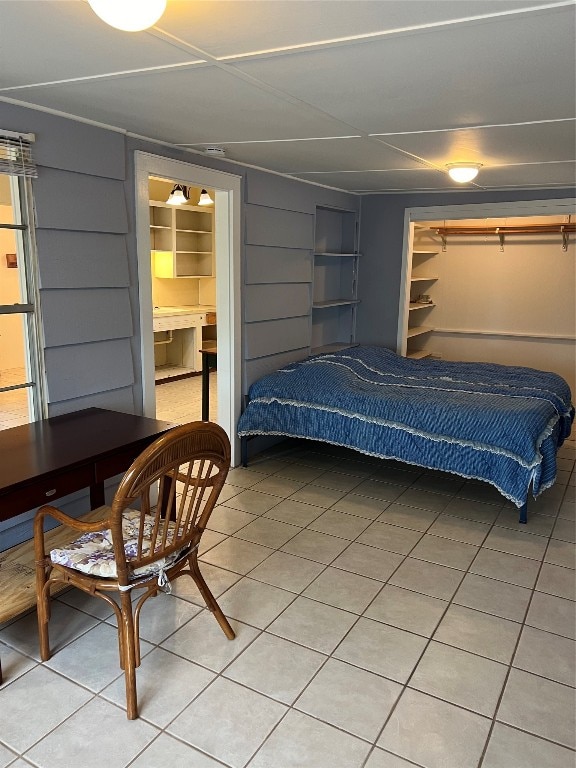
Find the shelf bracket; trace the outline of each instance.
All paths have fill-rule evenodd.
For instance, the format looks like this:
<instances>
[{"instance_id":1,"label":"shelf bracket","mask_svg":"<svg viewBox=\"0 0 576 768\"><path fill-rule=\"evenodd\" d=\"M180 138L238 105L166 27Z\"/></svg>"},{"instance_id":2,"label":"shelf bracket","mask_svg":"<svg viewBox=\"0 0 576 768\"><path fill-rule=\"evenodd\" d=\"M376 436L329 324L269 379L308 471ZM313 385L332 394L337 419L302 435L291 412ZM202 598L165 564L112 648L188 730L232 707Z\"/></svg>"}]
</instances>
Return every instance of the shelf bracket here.
<instances>
[{"instance_id":1,"label":"shelf bracket","mask_svg":"<svg viewBox=\"0 0 576 768\"><path fill-rule=\"evenodd\" d=\"M565 253L568 249L568 233L563 225L560 230L562 235L562 249Z\"/></svg>"},{"instance_id":2,"label":"shelf bracket","mask_svg":"<svg viewBox=\"0 0 576 768\"><path fill-rule=\"evenodd\" d=\"M447 248L447 240L446 235L442 233L440 236L441 237L442 247L442 252L446 252Z\"/></svg>"},{"instance_id":3,"label":"shelf bracket","mask_svg":"<svg viewBox=\"0 0 576 768\"><path fill-rule=\"evenodd\" d=\"M502 233L499 228L496 228L496 234L498 235L500 244L500 252L504 252L505 235L503 231Z\"/></svg>"}]
</instances>

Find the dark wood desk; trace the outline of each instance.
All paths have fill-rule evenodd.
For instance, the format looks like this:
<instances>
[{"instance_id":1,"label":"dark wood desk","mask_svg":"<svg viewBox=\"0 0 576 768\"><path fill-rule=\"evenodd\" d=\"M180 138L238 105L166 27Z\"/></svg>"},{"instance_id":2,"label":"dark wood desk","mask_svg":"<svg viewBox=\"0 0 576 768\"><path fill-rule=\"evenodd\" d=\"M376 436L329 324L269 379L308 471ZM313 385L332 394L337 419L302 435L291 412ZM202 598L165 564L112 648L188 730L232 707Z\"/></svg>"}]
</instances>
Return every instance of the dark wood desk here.
<instances>
[{"instance_id":1,"label":"dark wood desk","mask_svg":"<svg viewBox=\"0 0 576 768\"><path fill-rule=\"evenodd\" d=\"M202 357L202 421L209 421L209 404L210 386L209 375L211 367L216 367L217 363L217 346L206 346L198 350Z\"/></svg>"},{"instance_id":2,"label":"dark wood desk","mask_svg":"<svg viewBox=\"0 0 576 768\"><path fill-rule=\"evenodd\" d=\"M174 425L164 421L97 408L91 408L0 431L0 520L5 520L46 503L51 503L58 498L85 488L90 488L90 509L104 505L104 481L125 471L144 448L162 433Z\"/></svg>"},{"instance_id":3,"label":"dark wood desk","mask_svg":"<svg viewBox=\"0 0 576 768\"><path fill-rule=\"evenodd\" d=\"M90 487L90 509L95 509L104 504L104 481L125 471L146 446L173 425L168 422L97 408L92 408L0 431L0 520L5 520L71 493ZM3 568L2 590L4 601L0 615L2 622L35 604L33 548L28 544L29 565L20 562L17 552L21 546L1 557ZM62 534L57 530L52 534L57 537ZM2 669L0 663L0 685L2 682Z\"/></svg>"}]
</instances>

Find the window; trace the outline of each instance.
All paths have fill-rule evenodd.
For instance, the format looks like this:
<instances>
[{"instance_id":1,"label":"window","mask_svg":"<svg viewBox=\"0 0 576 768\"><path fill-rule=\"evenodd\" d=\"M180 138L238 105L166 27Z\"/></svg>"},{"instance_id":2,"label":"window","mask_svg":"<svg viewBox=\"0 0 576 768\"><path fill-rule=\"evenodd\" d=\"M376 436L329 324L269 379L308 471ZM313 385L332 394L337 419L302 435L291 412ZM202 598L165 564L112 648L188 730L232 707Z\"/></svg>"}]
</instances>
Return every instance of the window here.
<instances>
[{"instance_id":1,"label":"window","mask_svg":"<svg viewBox=\"0 0 576 768\"><path fill-rule=\"evenodd\" d=\"M31 162L29 142L16 135L0 131L0 429L5 429L42 418L45 414L45 404L38 330L38 302L36 278L36 252L33 225L32 187L30 177L36 174Z\"/></svg>"}]
</instances>

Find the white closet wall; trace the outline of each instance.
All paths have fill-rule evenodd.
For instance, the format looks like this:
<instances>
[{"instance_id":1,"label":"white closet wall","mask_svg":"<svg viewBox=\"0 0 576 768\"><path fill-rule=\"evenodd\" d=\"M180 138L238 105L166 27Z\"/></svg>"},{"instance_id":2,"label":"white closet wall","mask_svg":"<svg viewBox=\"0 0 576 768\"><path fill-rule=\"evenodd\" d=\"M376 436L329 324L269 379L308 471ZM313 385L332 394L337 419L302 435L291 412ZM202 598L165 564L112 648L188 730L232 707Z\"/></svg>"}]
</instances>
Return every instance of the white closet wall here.
<instances>
[{"instance_id":1,"label":"white closet wall","mask_svg":"<svg viewBox=\"0 0 576 768\"><path fill-rule=\"evenodd\" d=\"M576 360L575 247L573 234L566 251L562 250L561 235L547 234L507 235L501 252L498 236L473 236L451 235L447 237L446 251L438 254L434 266L438 279L434 286L434 331L429 344L434 353L447 360L476 360L526 366L555 371L565 378L576 394Z\"/></svg>"}]
</instances>

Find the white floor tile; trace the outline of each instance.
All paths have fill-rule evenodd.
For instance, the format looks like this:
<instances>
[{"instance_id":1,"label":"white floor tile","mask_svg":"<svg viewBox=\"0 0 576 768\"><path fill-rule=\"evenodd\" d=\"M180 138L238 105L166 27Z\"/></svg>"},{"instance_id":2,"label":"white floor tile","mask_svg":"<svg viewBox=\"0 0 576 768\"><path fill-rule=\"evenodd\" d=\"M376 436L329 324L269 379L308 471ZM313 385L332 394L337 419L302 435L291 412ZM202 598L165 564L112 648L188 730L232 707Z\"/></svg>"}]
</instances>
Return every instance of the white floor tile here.
<instances>
[{"instance_id":1,"label":"white floor tile","mask_svg":"<svg viewBox=\"0 0 576 768\"><path fill-rule=\"evenodd\" d=\"M180 714L168 728L168 732L235 768L243 768L286 711L285 706L234 682L223 678L218 678L193 702Z\"/></svg>"},{"instance_id":2,"label":"white floor tile","mask_svg":"<svg viewBox=\"0 0 576 768\"><path fill-rule=\"evenodd\" d=\"M115 619L108 605L73 589L54 601L50 633L54 653L50 661L40 665L35 611L0 627L0 650L5 680L1 689L0 768L101 766L103 749L110 751L109 768L574 768L576 598L574 529L576 486L555 485L529 506L529 524L518 526L516 510L489 486L437 472L423 472L326 445L292 440L272 447L244 468L233 469L201 543L201 570L238 636L229 642L189 576L174 581L172 596L160 595L144 605L141 622L143 660L136 673L141 720L127 722L123 673L119 668ZM567 483L574 481L575 441L562 447ZM186 391L170 407L184 421L191 406ZM106 746L120 733L121 749ZM85 762L76 744L88 750Z\"/></svg>"}]
</instances>

